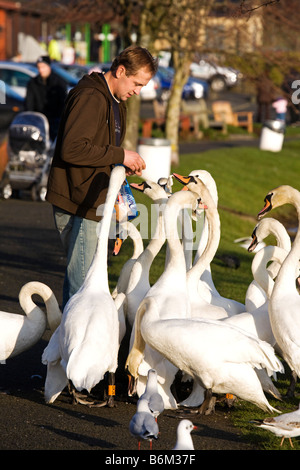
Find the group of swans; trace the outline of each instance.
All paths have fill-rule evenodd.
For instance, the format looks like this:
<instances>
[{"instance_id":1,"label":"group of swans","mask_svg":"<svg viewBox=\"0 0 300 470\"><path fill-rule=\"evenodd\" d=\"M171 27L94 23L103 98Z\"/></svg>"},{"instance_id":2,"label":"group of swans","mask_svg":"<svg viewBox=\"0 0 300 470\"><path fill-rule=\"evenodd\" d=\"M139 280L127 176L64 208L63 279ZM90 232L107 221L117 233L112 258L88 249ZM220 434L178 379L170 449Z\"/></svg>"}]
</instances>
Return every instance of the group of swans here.
<instances>
[{"instance_id":1,"label":"group of swans","mask_svg":"<svg viewBox=\"0 0 300 470\"><path fill-rule=\"evenodd\" d=\"M258 215L259 219L274 208L287 204L291 204L296 208L298 219L298 229L291 248L281 266L277 275L269 302L269 313L272 330L278 346L283 358L295 374L300 378L300 320L299 316L300 300L296 285L296 280L299 274L300 215L300 192L291 186L286 185L282 185L270 191L265 198L265 205Z\"/></svg>"},{"instance_id":2,"label":"group of swans","mask_svg":"<svg viewBox=\"0 0 300 470\"><path fill-rule=\"evenodd\" d=\"M259 221L252 235L253 241L249 251L270 234L276 235L277 247L267 246L257 252L252 262L253 282L246 293L245 304L221 297L214 285L210 267L220 241L220 222L217 209L217 193L210 174L201 170L194 171L186 178L174 174L175 178L187 186L188 191L177 191L172 195L157 183L145 182L131 187L146 193L158 207L158 219L155 234L146 248L134 225L126 222L121 227L134 242L134 251L130 260L123 266L118 283L112 294L109 289L107 259L109 230L117 194L125 178L125 167L117 166L112 173L101 225L98 244L92 264L82 287L69 301L62 315L52 291L41 283L27 283L20 292L20 302L27 316L10 315L10 322L17 320L20 326L12 329L23 331L14 342L11 337L2 359L18 354L31 345L25 340L30 336L35 343L45 331L45 316L30 298L40 288L40 294L45 301L52 335L41 360L47 367L45 387L45 401L52 404L68 383L74 392L89 391L109 374L108 399L103 403L113 406L115 389L114 377L118 364L118 355L120 344L125 334L125 317L132 329L130 345L126 366L131 375L138 380L137 392L140 397L145 391L149 369L156 369L158 390L163 399L165 408L176 408L178 404L170 389L179 370L194 380L194 388L190 398L184 404L206 409L212 393L231 393L255 404L265 410L274 411L265 396L264 390L280 397L270 378L273 372L283 372L282 364L275 355L273 346L278 349L292 370L299 376L300 370L300 356L295 336L298 326L297 316L294 312L299 298L294 281L298 274L297 246L300 238L297 234L292 248L288 236L279 222L270 218ZM206 204L202 235L194 261L179 239L177 221L180 213L187 204L196 212ZM260 219L270 208L287 203L295 204L299 216L300 194L293 188L282 186L270 192L266 199L266 206L259 214ZM150 287L149 274L152 262L167 240L165 268L158 280ZM40 332L29 333L32 320L40 323ZM0 321L5 321L5 312L0 312Z\"/></svg>"},{"instance_id":3,"label":"group of swans","mask_svg":"<svg viewBox=\"0 0 300 470\"><path fill-rule=\"evenodd\" d=\"M186 272L184 254L177 233L176 222L179 208L188 202L195 207L200 195L207 207L206 214L216 209L204 183L198 177L189 177L189 191L174 193L167 202L164 213L165 228L169 251L169 258L164 272L158 280L150 289L142 301L136 314L134 330L134 342L127 359L128 370L136 378L140 378L140 366L144 361L148 350L154 351L147 360L149 365L162 373L164 367L171 377L170 363L191 377L204 393L205 399L201 405L201 411L206 410L212 393L232 393L255 404L265 410L274 411L264 395L262 383L256 370L265 371L266 378L273 372L283 372L282 364L276 357L273 347L265 341L260 340L258 336L220 319L230 318L230 313L223 307L219 307L222 312L217 320L209 316L210 304L205 311L203 301L197 312L195 299L199 296L199 277L209 264L216 249L212 235L208 236L206 247L196 263L197 267L190 275ZM215 214L207 217L210 235L216 219Z\"/></svg>"}]
</instances>

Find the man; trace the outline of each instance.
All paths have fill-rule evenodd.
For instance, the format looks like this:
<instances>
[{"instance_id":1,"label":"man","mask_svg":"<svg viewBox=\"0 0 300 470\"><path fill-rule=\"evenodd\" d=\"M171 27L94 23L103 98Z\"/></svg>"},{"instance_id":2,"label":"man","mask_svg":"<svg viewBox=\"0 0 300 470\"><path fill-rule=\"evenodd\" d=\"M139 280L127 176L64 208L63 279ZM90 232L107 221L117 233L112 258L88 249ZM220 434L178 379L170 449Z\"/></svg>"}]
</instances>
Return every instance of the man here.
<instances>
[{"instance_id":1,"label":"man","mask_svg":"<svg viewBox=\"0 0 300 470\"><path fill-rule=\"evenodd\" d=\"M105 75L94 72L89 75L85 75L69 93L61 120L54 156L48 182L47 200L54 206L55 222L67 255L67 267L64 284L63 307L71 296L79 289L83 282L95 252L97 241L96 227L100 218L97 214L97 208L105 202L112 167L116 164L124 164L128 174L140 175L146 164L139 154L121 147L126 132L126 100L133 95L137 95L157 71L157 62L146 49L138 46L131 46L123 51L113 62L110 70Z\"/></svg>"},{"instance_id":2,"label":"man","mask_svg":"<svg viewBox=\"0 0 300 470\"><path fill-rule=\"evenodd\" d=\"M49 122L50 138L54 141L56 137L61 116L67 94L66 84L56 75L52 72L50 56L40 56L37 61L37 67L39 72L37 76L32 78L28 83L27 88L27 92L25 102L25 109L28 111L34 111L39 112L45 115Z\"/></svg>"}]
</instances>

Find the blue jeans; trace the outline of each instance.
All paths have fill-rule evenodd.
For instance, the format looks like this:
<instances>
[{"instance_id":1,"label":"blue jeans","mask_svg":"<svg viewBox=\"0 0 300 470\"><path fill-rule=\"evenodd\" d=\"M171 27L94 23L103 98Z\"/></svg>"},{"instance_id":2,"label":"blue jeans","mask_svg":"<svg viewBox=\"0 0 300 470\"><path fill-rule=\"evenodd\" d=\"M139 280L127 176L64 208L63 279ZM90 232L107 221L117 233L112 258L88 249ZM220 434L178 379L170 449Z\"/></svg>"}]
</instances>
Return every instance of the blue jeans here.
<instances>
[{"instance_id":1,"label":"blue jeans","mask_svg":"<svg viewBox=\"0 0 300 470\"><path fill-rule=\"evenodd\" d=\"M96 230L98 222L85 219L69 213L56 207L53 207L54 218L56 227L59 233L67 258L67 266L64 280L63 291L63 299L62 310L71 296L75 294L82 285L95 253L98 238Z\"/></svg>"}]
</instances>

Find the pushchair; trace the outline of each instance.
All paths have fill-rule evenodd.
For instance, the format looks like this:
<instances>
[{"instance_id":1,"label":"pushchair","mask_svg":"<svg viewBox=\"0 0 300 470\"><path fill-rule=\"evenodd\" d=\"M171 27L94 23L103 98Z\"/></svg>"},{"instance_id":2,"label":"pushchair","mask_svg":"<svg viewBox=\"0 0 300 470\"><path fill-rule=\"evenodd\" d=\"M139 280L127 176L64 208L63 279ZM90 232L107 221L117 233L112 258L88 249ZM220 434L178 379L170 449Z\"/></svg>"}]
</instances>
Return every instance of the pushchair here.
<instances>
[{"instance_id":1,"label":"pushchair","mask_svg":"<svg viewBox=\"0 0 300 470\"><path fill-rule=\"evenodd\" d=\"M44 202L47 189L47 182L55 144L51 142L49 136L49 124L46 116L38 112L26 111L18 114L11 123L8 133L8 161L7 170L9 178L9 182L13 195L22 191L30 191L32 200L40 200Z\"/></svg>"}]
</instances>

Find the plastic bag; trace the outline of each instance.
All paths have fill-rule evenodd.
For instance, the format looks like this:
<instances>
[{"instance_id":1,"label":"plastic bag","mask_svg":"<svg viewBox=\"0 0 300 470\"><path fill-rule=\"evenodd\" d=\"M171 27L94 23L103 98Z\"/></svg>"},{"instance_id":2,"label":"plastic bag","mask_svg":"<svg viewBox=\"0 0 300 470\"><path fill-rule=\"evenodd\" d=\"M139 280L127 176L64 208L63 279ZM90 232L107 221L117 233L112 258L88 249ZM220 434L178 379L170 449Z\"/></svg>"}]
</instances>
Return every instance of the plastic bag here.
<instances>
[{"instance_id":1,"label":"plastic bag","mask_svg":"<svg viewBox=\"0 0 300 470\"><path fill-rule=\"evenodd\" d=\"M135 200L130 187L129 183L125 180L121 187L117 197L115 205L116 217L117 222L123 222L121 221L131 220L137 217L138 213Z\"/></svg>"}]
</instances>

